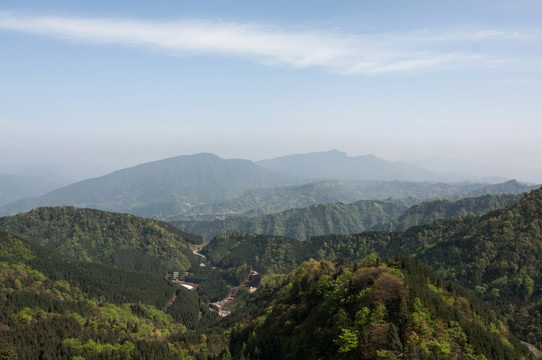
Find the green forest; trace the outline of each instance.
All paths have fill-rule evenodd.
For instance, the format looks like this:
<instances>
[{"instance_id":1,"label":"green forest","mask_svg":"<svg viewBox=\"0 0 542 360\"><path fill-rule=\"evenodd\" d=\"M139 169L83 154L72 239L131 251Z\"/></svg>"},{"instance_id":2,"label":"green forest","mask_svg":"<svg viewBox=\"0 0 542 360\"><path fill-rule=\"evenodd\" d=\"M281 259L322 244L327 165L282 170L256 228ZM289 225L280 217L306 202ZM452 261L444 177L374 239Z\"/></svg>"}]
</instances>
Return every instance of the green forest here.
<instances>
[{"instance_id":1,"label":"green forest","mask_svg":"<svg viewBox=\"0 0 542 360\"><path fill-rule=\"evenodd\" d=\"M304 208L288 210L275 214L255 216L243 216L211 221L170 221L171 224L184 231L201 235L206 242L217 236L229 232L240 232L284 236L304 240L316 235L339 234L348 234L357 233L368 230L393 231L405 230L413 226L426 224L435 220L463 216L470 214L480 215L495 209L508 206L520 199L521 195L500 194L502 195L488 195L454 201L445 199L437 199L410 206L416 201L411 198L404 200L365 200L347 204L340 203L318 204Z\"/></svg>"},{"instance_id":2,"label":"green forest","mask_svg":"<svg viewBox=\"0 0 542 360\"><path fill-rule=\"evenodd\" d=\"M190 249L190 244L197 244L203 242L199 236L185 233L168 224L127 214L119 214L90 209L81 209L63 206L59 207L40 208L8 217L0 218L0 228L27 240L58 252L74 260L91 261L129 270L142 271L164 274L169 271L186 271L196 259Z\"/></svg>"},{"instance_id":3,"label":"green forest","mask_svg":"<svg viewBox=\"0 0 542 360\"><path fill-rule=\"evenodd\" d=\"M409 205L434 199L445 199L456 200L487 195L510 194L521 194L532 190L535 186L521 183L512 180L499 184L467 183L456 184L424 182L360 180L328 180L298 185L283 186L269 188L248 190L238 197L219 202L196 206L181 214L164 218L167 222L201 220L211 221L219 217L227 217L250 216L274 214L290 209L304 208L316 204L335 203L340 202L347 204L362 200L388 200L392 199L406 201Z\"/></svg>"},{"instance_id":4,"label":"green forest","mask_svg":"<svg viewBox=\"0 0 542 360\"><path fill-rule=\"evenodd\" d=\"M251 301L257 303L260 310L254 320L244 328L232 332L231 354L237 358L266 359L398 359L525 359L529 357L528 351L510 332L502 320L488 309L470 300L452 287L444 287L442 281L429 268L418 261L407 257L392 258L386 264L374 255L356 263L342 262L335 264L324 260L320 261L312 260L302 263L295 271L287 275L269 277L261 284L261 288Z\"/></svg>"},{"instance_id":5,"label":"green forest","mask_svg":"<svg viewBox=\"0 0 542 360\"><path fill-rule=\"evenodd\" d=\"M192 359L192 355L200 352L200 344L185 341L188 322L181 309L165 312L161 309L174 294L183 299L176 307L190 305L190 299L183 292L161 277L150 273L137 273L114 269L98 264L75 262L41 247L32 245L12 235L1 232L0 265L0 334L1 355L5 358L18 359L57 358L67 359L140 358L169 358ZM204 318L199 314L195 314L195 318Z\"/></svg>"},{"instance_id":6,"label":"green forest","mask_svg":"<svg viewBox=\"0 0 542 360\"><path fill-rule=\"evenodd\" d=\"M364 201L352 204L311 205L309 217L299 210L276 214L273 226L286 229L304 223L306 229L316 228L318 223L368 221L371 231L298 237L227 230L203 244L202 237L178 230L170 224L131 215L68 207L42 208L0 219L0 358L11 359L57 358L64 359L390 359L531 359L542 346L542 262L542 188L523 195L490 195L454 200L435 199L408 207L404 201ZM260 274L257 291L249 291L247 283L252 269ZM212 304L227 298L228 316L221 317ZM187 283L196 285L191 290L171 281L174 271ZM532 352L521 341L534 345Z\"/></svg>"},{"instance_id":7,"label":"green forest","mask_svg":"<svg viewBox=\"0 0 542 360\"><path fill-rule=\"evenodd\" d=\"M413 227L403 232L370 232L348 235L331 235L314 237L307 241L270 236L233 233L216 237L204 250L211 262L220 266L239 266L246 263L263 272L289 272L303 261L311 259L338 261L342 259L356 260L377 252L384 259L403 254L411 254L429 265L445 280L460 284L473 290L480 297L505 316L511 329L533 344L542 345L542 319L538 305L542 296L540 288L542 268L540 260L541 249L542 205L542 190L538 189L528 194L512 206L480 216L471 215L445 220L438 220L427 225Z\"/></svg>"}]
</instances>

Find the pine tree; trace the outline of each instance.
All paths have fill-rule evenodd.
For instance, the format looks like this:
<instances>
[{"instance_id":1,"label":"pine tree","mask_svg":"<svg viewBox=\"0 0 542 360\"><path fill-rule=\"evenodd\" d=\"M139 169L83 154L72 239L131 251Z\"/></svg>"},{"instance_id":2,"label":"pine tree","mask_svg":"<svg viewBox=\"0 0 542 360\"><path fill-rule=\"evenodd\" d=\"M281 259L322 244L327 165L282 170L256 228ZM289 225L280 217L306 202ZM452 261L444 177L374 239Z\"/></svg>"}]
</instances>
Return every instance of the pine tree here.
<instances>
[{"instance_id":1,"label":"pine tree","mask_svg":"<svg viewBox=\"0 0 542 360\"><path fill-rule=\"evenodd\" d=\"M397 353L398 353L402 352L403 348L402 343L397 333L397 332L396 328L394 324L390 324L388 329L387 336L388 348L393 351Z\"/></svg>"}]
</instances>

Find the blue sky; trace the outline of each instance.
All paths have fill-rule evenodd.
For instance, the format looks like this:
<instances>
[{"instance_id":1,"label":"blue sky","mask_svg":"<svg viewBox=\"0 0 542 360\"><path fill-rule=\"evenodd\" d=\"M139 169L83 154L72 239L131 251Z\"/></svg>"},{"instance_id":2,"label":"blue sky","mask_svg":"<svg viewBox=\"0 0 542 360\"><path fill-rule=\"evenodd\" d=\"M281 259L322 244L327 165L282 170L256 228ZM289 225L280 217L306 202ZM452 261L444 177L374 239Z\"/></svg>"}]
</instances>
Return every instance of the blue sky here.
<instances>
[{"instance_id":1,"label":"blue sky","mask_svg":"<svg viewBox=\"0 0 542 360\"><path fill-rule=\"evenodd\" d=\"M263 159L287 154L338 149L353 155L372 154L391 160L443 157L490 165L493 174L542 182L542 100L542 3L538 1L283 1L267 2L245 1L3 1L0 7L0 172L40 165L69 167L81 177L94 176L116 169L176 155L211 152L226 158Z\"/></svg>"}]
</instances>

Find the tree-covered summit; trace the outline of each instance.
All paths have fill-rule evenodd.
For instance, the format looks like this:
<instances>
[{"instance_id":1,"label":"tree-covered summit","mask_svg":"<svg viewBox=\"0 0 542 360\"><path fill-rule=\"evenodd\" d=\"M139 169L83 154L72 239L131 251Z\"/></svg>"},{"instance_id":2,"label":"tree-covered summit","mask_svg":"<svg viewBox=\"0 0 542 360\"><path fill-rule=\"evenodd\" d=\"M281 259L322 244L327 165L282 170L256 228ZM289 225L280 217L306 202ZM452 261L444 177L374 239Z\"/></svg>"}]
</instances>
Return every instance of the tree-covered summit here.
<instances>
[{"instance_id":1,"label":"tree-covered summit","mask_svg":"<svg viewBox=\"0 0 542 360\"><path fill-rule=\"evenodd\" d=\"M405 257L396 258L384 263L375 256L369 256L364 261L352 263L321 261L312 260L305 262L287 276L275 275L264 278L260 291L250 298L232 316L241 319L244 312L253 311L257 313L254 320L242 327L233 328L230 352L235 359L414 359L530 359L530 353L510 332L500 317L466 293L459 293L452 287L445 287L440 279L427 267L415 260Z\"/></svg>"},{"instance_id":2,"label":"tree-covered summit","mask_svg":"<svg viewBox=\"0 0 542 360\"><path fill-rule=\"evenodd\" d=\"M190 249L189 243L201 243L200 237L183 232L168 224L154 220L142 218L128 214L119 214L90 209L80 209L72 207L53 207L51 208L40 208L8 217L0 218L0 228L34 243L56 251L76 260L93 261L129 270L157 272L162 275L169 271L186 271L196 260Z\"/></svg>"}]
</instances>

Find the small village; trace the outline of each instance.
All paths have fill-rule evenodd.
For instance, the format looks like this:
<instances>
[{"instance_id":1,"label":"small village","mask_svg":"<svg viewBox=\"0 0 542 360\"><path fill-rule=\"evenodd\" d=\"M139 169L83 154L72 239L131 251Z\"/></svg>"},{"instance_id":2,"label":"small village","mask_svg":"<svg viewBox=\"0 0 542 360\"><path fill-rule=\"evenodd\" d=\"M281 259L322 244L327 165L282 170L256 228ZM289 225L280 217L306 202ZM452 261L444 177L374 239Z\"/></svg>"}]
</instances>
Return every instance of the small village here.
<instances>
[{"instance_id":1,"label":"small village","mask_svg":"<svg viewBox=\"0 0 542 360\"><path fill-rule=\"evenodd\" d=\"M227 297L220 301L209 304L209 308L213 311L217 311L220 316L224 317L228 316L232 311L226 307L228 303L232 302L238 294L240 288L245 288L251 293L256 291L260 280L260 273L253 270L250 270L249 274L242 283L231 292Z\"/></svg>"},{"instance_id":2,"label":"small village","mask_svg":"<svg viewBox=\"0 0 542 360\"><path fill-rule=\"evenodd\" d=\"M247 289L249 293L255 292L256 291L260 281L261 274L252 269L251 269L249 273L239 286L236 287L229 293L227 297L219 301L215 302L209 304L209 309L218 313L221 317L225 317L231 314L231 310L227 308L227 304L231 303L237 296L241 288ZM172 273L172 278L171 282L192 291L196 291L198 287L198 284L188 282L184 280L188 274L188 271L181 274L177 271ZM199 267L205 267L206 265L204 262L206 259L205 255L200 254L197 249L193 250L193 254L201 257L202 261ZM177 299L175 293L169 300L167 304L164 306L163 311L166 312L168 307Z\"/></svg>"}]
</instances>

